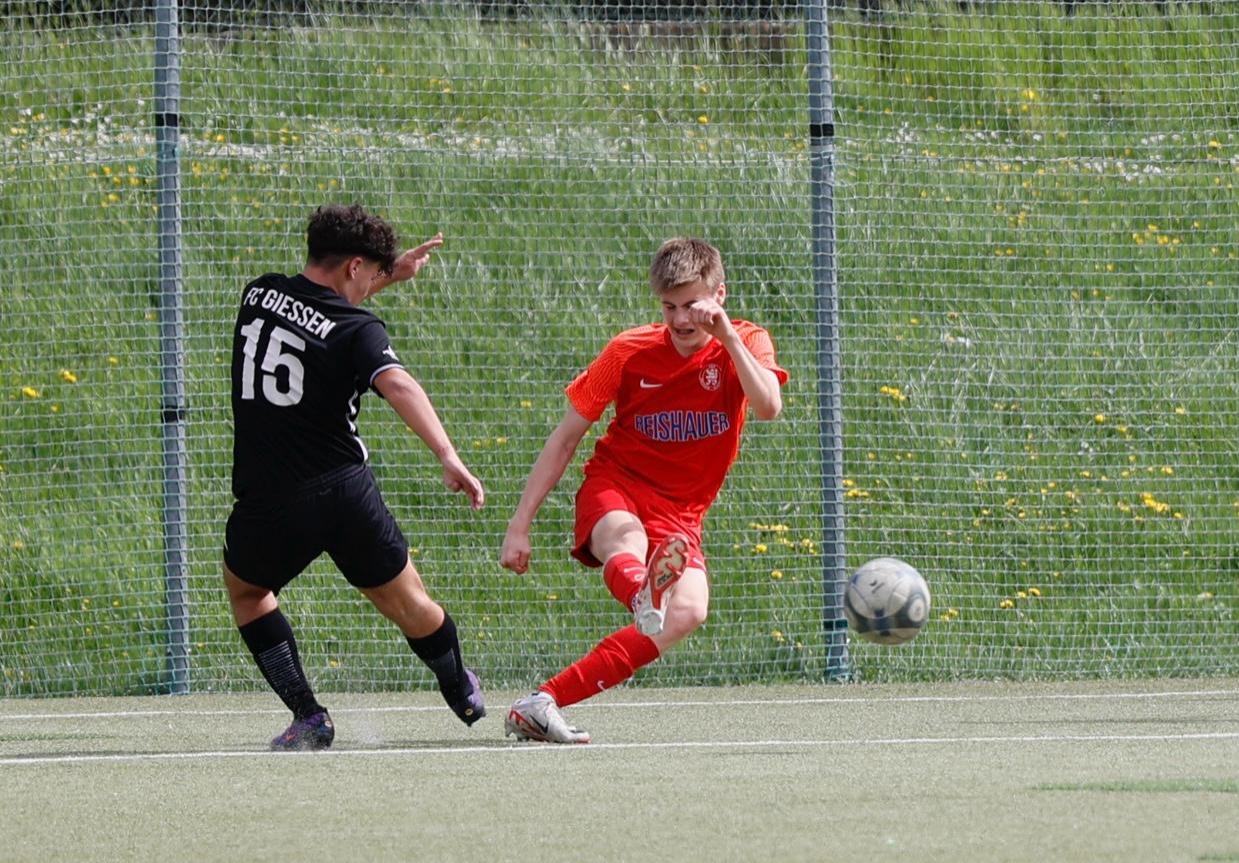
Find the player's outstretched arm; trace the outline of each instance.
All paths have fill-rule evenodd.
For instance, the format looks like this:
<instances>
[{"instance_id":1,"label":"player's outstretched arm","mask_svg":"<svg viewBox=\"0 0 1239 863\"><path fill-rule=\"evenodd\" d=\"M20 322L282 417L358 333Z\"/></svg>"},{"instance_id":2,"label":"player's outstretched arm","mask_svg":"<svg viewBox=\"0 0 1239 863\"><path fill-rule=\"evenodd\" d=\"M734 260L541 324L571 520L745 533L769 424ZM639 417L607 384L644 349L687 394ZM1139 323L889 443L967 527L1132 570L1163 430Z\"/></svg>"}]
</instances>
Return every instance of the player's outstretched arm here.
<instances>
[{"instance_id":1,"label":"player's outstretched arm","mask_svg":"<svg viewBox=\"0 0 1239 863\"><path fill-rule=\"evenodd\" d=\"M407 425L439 459L443 469L443 480L446 487L453 491L461 491L467 495L473 508L480 509L484 504L485 496L482 484L465 466L459 457L429 398L419 383L404 368L389 368L375 378L374 385Z\"/></svg>"},{"instance_id":2,"label":"player's outstretched arm","mask_svg":"<svg viewBox=\"0 0 1239 863\"><path fill-rule=\"evenodd\" d=\"M434 237L401 254L394 263L392 273L388 275L380 275L371 283L368 296L372 296L392 284L410 279L416 276L430 259L431 252L443 244L443 237L441 233L437 233Z\"/></svg>"},{"instance_id":3,"label":"player's outstretched arm","mask_svg":"<svg viewBox=\"0 0 1239 863\"><path fill-rule=\"evenodd\" d=\"M531 470L516 509L508 525L501 551L500 564L520 574L527 571L531 555L530 530L538 509L563 475L585 433L593 423L570 406L554 430L550 434Z\"/></svg>"}]
</instances>

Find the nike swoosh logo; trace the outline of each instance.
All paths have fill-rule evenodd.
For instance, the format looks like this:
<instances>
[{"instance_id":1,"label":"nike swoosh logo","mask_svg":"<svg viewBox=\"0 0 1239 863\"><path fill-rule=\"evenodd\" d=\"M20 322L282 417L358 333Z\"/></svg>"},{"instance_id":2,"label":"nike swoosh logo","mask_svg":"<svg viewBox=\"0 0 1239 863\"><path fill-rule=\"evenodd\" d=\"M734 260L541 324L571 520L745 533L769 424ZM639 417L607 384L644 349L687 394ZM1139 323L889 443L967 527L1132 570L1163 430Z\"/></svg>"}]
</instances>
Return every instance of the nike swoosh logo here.
<instances>
[{"instance_id":1,"label":"nike swoosh logo","mask_svg":"<svg viewBox=\"0 0 1239 863\"><path fill-rule=\"evenodd\" d=\"M522 725L530 729L536 730L545 735L549 729L549 723L543 723L539 721L534 717L526 715L516 710L512 710L509 715L517 725Z\"/></svg>"},{"instance_id":2,"label":"nike swoosh logo","mask_svg":"<svg viewBox=\"0 0 1239 863\"><path fill-rule=\"evenodd\" d=\"M662 383L652 382L648 382L643 378L639 381L639 386L644 389L654 388L658 388L664 385Z\"/></svg>"}]
</instances>

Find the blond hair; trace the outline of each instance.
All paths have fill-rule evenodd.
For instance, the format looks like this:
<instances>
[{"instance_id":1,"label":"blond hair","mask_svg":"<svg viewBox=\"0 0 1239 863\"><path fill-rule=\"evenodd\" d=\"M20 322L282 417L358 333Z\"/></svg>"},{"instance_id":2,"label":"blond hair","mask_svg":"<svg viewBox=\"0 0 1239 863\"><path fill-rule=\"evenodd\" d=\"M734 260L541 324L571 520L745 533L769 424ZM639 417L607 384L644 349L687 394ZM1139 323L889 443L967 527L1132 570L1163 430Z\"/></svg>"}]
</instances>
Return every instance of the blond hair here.
<instances>
[{"instance_id":1,"label":"blond hair","mask_svg":"<svg viewBox=\"0 0 1239 863\"><path fill-rule=\"evenodd\" d=\"M663 243L655 254L650 269L650 284L656 293L662 294L681 286L701 280L709 291L713 291L724 283L725 277L721 254L718 249L703 240L688 238L673 238Z\"/></svg>"}]
</instances>

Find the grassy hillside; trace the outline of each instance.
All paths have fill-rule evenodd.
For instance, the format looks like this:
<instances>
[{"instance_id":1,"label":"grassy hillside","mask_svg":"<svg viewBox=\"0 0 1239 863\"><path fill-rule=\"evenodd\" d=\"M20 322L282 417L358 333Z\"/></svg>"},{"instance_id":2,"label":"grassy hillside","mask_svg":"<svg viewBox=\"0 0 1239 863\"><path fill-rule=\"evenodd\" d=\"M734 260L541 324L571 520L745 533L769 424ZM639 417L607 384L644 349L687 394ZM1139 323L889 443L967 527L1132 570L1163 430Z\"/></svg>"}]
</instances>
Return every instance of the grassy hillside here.
<instances>
[{"instance_id":1,"label":"grassy hillside","mask_svg":"<svg viewBox=\"0 0 1239 863\"><path fill-rule=\"evenodd\" d=\"M488 680L524 685L576 656L623 620L596 580L567 559L572 478L551 497L538 522L536 569L523 580L497 567L499 540L528 468L563 408L562 387L617 329L657 317L643 277L651 253L667 235L704 234L725 251L733 312L769 327L791 376L780 422L754 425L706 533L717 598L709 626L642 680L722 682L824 676L816 336L803 33L793 24L761 43L718 29L609 41L607 30L554 20L485 21L449 8L412 18L342 16L330 26L183 34L180 129L193 677L198 688L255 686L218 583L218 547L228 504L227 366L232 308L241 285L259 272L300 268L305 217L322 200L363 200L391 217L410 243L442 229L448 242L421 279L373 304L491 495L478 516L441 490L432 461L376 398L363 408L362 427L379 477L433 591L463 623L468 652ZM1016 3L962 13L952 4L832 20L838 273L842 330L848 563L892 553L917 564L934 587L935 619L918 641L897 651L852 646L861 675L883 678L1213 673L1234 668L1237 364L1232 335L1239 299L1235 244L1239 22L1221 6L1087 5L1068 18L1056 4ZM0 694L157 690L164 672L159 341L161 323L151 33L137 29L13 29L3 32L0 187L0 314L7 335L0 344ZM427 683L398 638L322 563L286 596L316 680L326 688L396 688Z\"/></svg>"}]
</instances>

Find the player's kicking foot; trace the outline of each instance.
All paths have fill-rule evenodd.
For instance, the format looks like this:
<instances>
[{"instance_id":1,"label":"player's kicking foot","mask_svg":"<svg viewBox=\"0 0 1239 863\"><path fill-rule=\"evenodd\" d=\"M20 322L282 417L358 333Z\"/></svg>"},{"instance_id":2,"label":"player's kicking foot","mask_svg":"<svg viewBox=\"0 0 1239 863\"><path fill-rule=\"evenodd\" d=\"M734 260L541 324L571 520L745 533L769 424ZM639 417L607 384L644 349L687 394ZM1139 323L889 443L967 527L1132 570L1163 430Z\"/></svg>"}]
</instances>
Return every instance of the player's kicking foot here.
<instances>
[{"instance_id":1,"label":"player's kicking foot","mask_svg":"<svg viewBox=\"0 0 1239 863\"><path fill-rule=\"evenodd\" d=\"M274 750L301 751L327 749L334 739L334 726L327 712L323 711L305 718L296 720L280 735L271 741L270 748Z\"/></svg>"},{"instance_id":2,"label":"player's kicking foot","mask_svg":"<svg viewBox=\"0 0 1239 863\"><path fill-rule=\"evenodd\" d=\"M653 636L660 633L664 626L668 593L682 575L688 563L689 540L681 534L673 533L664 538L655 548L650 556L646 578L634 602L634 620L639 631L646 636Z\"/></svg>"},{"instance_id":3,"label":"player's kicking foot","mask_svg":"<svg viewBox=\"0 0 1239 863\"><path fill-rule=\"evenodd\" d=\"M532 740L553 743L588 743L591 739L588 732L568 725L553 698L545 692L537 692L515 702L509 710L505 723L505 736L515 735L518 741Z\"/></svg>"},{"instance_id":4,"label":"player's kicking foot","mask_svg":"<svg viewBox=\"0 0 1239 863\"><path fill-rule=\"evenodd\" d=\"M449 706L462 722L469 726L485 716L486 712L479 679L472 670L465 670L467 688L461 698L454 702L449 702Z\"/></svg>"}]
</instances>

